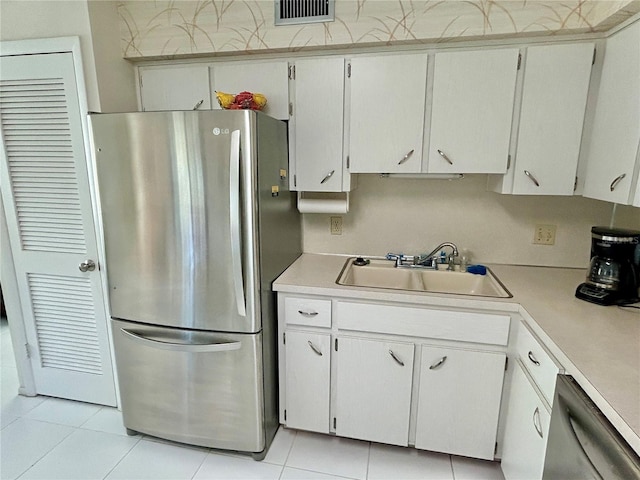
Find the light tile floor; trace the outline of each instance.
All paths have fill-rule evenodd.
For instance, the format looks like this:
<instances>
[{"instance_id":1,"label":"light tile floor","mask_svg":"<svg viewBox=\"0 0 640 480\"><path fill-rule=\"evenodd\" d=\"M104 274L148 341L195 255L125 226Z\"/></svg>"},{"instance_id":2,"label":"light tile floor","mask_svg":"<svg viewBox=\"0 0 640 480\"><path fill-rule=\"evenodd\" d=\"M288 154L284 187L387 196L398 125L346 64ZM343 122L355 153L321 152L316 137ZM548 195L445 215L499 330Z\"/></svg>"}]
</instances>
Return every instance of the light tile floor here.
<instances>
[{"instance_id":1,"label":"light tile floor","mask_svg":"<svg viewBox=\"0 0 640 480\"><path fill-rule=\"evenodd\" d=\"M247 456L182 445L142 435L131 437L126 434L118 409L46 397L29 398L16 395L18 382L7 324L4 318L0 326L0 390L1 394L0 479L84 480L89 479L128 480L151 479L157 480L254 479L276 480L387 479L409 480L413 479L462 480L503 480L499 465L495 463L341 438L280 428L264 462L257 462Z\"/></svg>"}]
</instances>

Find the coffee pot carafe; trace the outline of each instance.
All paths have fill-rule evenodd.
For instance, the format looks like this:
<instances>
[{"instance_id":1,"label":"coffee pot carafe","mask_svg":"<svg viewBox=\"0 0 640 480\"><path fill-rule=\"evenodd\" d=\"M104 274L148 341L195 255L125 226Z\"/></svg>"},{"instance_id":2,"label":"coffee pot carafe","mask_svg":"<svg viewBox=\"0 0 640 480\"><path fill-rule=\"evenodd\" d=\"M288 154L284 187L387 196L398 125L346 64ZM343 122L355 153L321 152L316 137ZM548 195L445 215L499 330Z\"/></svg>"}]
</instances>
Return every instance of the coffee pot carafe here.
<instances>
[{"instance_id":1,"label":"coffee pot carafe","mask_svg":"<svg viewBox=\"0 0 640 480\"><path fill-rule=\"evenodd\" d=\"M592 237L591 248L591 259L585 283L580 284L576 291L576 297L594 303L602 305L616 305L639 302L640 274L640 231L593 226L591 230Z\"/></svg>"}]
</instances>

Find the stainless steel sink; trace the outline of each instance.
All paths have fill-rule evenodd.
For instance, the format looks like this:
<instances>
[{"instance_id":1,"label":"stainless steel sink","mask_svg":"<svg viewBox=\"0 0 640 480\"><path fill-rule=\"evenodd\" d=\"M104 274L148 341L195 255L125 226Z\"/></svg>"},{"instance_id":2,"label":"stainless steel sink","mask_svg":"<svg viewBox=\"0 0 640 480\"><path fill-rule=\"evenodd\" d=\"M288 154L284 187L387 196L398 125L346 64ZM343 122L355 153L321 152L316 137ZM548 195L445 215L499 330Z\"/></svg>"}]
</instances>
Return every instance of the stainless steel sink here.
<instances>
[{"instance_id":1,"label":"stainless steel sink","mask_svg":"<svg viewBox=\"0 0 640 480\"><path fill-rule=\"evenodd\" d=\"M447 271L444 264L441 270L434 270L423 268L396 267L393 262L386 260L371 259L369 264L360 266L353 264L354 258L350 258L346 262L336 282L340 285L363 287L451 294L504 298L509 298L513 296L488 268L486 275L478 275L465 272Z\"/></svg>"}]
</instances>

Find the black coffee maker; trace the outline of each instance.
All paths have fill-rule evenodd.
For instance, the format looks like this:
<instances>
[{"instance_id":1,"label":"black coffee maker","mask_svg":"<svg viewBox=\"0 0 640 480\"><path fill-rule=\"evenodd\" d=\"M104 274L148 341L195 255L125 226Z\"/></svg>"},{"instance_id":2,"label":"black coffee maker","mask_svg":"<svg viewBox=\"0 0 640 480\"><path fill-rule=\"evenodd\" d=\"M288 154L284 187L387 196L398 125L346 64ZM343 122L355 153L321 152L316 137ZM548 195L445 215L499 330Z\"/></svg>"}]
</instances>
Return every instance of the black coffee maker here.
<instances>
[{"instance_id":1,"label":"black coffee maker","mask_svg":"<svg viewBox=\"0 0 640 480\"><path fill-rule=\"evenodd\" d=\"M591 230L592 235L591 250L591 260L585 283L580 284L575 292L576 297L590 302L602 305L618 305L632 303L639 301L640 275L640 231L593 226Z\"/></svg>"}]
</instances>

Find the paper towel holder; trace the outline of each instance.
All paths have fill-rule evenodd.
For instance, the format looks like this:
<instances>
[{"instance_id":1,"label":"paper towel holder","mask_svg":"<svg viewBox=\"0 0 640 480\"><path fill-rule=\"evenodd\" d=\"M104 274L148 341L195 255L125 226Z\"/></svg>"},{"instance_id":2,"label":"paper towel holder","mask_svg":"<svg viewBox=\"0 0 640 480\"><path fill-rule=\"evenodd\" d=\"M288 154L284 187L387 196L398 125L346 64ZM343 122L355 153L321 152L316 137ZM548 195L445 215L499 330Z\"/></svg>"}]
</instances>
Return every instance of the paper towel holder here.
<instances>
[{"instance_id":1,"label":"paper towel holder","mask_svg":"<svg viewBox=\"0 0 640 480\"><path fill-rule=\"evenodd\" d=\"M349 212L349 192L303 192L299 191L297 195L297 202L298 210L303 213L345 214Z\"/></svg>"}]
</instances>

